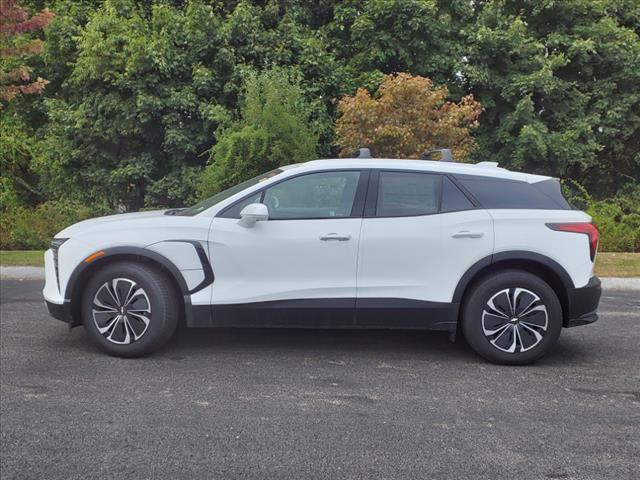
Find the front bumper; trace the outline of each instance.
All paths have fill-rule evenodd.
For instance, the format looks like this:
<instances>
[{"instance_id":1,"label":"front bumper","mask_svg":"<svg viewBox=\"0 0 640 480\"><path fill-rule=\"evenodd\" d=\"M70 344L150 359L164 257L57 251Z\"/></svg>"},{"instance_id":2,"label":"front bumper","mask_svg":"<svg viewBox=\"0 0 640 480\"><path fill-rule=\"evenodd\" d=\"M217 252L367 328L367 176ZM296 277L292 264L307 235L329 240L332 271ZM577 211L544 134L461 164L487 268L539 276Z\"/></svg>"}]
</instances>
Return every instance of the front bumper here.
<instances>
[{"instance_id":1,"label":"front bumper","mask_svg":"<svg viewBox=\"0 0 640 480\"><path fill-rule=\"evenodd\" d=\"M70 304L69 302L65 302L62 304L58 304L45 300L45 304L47 311L49 315L56 319L64 322L70 324L72 323L72 318Z\"/></svg>"},{"instance_id":2,"label":"front bumper","mask_svg":"<svg viewBox=\"0 0 640 480\"><path fill-rule=\"evenodd\" d=\"M567 310L563 326L566 327L571 327L589 324L594 322L598 319L597 310L601 294L601 282L599 278L595 276L589 280L587 285L583 287L568 289L567 294Z\"/></svg>"},{"instance_id":3,"label":"front bumper","mask_svg":"<svg viewBox=\"0 0 640 480\"><path fill-rule=\"evenodd\" d=\"M68 324L72 324L72 318L70 301L61 295L55 268L54 252L50 249L45 252L44 258L45 270L45 285L43 291L44 302L49 315Z\"/></svg>"}]
</instances>

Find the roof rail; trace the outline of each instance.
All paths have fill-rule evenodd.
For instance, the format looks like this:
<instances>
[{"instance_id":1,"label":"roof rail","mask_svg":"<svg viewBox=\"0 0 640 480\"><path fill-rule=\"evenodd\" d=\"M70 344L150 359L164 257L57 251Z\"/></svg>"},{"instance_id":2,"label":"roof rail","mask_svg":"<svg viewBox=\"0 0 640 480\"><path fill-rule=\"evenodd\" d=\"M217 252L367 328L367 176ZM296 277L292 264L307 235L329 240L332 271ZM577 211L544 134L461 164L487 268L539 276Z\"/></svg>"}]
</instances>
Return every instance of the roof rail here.
<instances>
[{"instance_id":1,"label":"roof rail","mask_svg":"<svg viewBox=\"0 0 640 480\"><path fill-rule=\"evenodd\" d=\"M358 148L353 154L353 158L372 158L370 151L368 148Z\"/></svg>"},{"instance_id":2,"label":"roof rail","mask_svg":"<svg viewBox=\"0 0 640 480\"><path fill-rule=\"evenodd\" d=\"M452 154L450 149L434 149L430 150L426 150L423 154L421 158L423 160L435 160L432 154L436 153L440 153L440 161L447 162L453 162Z\"/></svg>"}]
</instances>

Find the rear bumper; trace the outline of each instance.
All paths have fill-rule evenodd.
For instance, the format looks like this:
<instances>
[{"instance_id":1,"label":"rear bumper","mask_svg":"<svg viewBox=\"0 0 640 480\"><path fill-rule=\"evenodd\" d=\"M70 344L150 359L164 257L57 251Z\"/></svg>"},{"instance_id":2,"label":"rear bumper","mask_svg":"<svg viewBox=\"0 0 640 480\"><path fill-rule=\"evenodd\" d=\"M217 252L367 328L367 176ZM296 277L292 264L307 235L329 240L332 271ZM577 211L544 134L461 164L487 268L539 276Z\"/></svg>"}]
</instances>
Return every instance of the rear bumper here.
<instances>
[{"instance_id":1,"label":"rear bumper","mask_svg":"<svg viewBox=\"0 0 640 480\"><path fill-rule=\"evenodd\" d=\"M595 276L591 278L586 286L579 288L572 288L567 291L567 310L565 319L563 325L565 327L571 327L589 324L595 322L598 318L596 311L598 306L601 294L601 282L599 278Z\"/></svg>"}]
</instances>

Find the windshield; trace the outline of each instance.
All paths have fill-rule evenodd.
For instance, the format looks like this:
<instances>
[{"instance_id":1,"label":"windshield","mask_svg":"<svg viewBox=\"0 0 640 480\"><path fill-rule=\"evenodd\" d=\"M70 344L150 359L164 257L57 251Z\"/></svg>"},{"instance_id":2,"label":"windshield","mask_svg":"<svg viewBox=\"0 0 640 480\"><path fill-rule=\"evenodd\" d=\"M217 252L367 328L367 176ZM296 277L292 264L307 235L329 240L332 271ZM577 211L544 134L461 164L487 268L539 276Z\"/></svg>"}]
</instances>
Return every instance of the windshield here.
<instances>
[{"instance_id":1,"label":"windshield","mask_svg":"<svg viewBox=\"0 0 640 480\"><path fill-rule=\"evenodd\" d=\"M193 216L198 214L207 209L248 188L275 176L282 172L284 170L278 169L273 170L243 182L220 192L200 202L195 205L177 213L178 216Z\"/></svg>"}]
</instances>

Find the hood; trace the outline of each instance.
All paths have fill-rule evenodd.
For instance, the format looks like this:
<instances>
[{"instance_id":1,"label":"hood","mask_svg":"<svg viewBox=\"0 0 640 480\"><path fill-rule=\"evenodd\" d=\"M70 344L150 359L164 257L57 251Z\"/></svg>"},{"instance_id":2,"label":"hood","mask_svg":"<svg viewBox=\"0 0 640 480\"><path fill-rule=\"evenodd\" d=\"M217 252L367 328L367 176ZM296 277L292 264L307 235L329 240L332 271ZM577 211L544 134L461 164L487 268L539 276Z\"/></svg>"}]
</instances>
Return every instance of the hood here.
<instances>
[{"instance_id":1,"label":"hood","mask_svg":"<svg viewBox=\"0 0 640 480\"><path fill-rule=\"evenodd\" d=\"M89 219L74 224L66 228L54 236L57 238L70 238L79 234L84 233L93 229L107 224L111 224L119 222L150 218L163 216L166 210L156 210L152 211L149 211L111 215Z\"/></svg>"}]
</instances>

